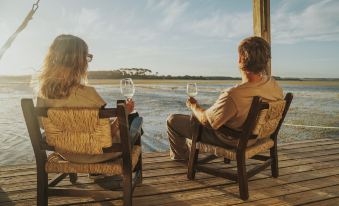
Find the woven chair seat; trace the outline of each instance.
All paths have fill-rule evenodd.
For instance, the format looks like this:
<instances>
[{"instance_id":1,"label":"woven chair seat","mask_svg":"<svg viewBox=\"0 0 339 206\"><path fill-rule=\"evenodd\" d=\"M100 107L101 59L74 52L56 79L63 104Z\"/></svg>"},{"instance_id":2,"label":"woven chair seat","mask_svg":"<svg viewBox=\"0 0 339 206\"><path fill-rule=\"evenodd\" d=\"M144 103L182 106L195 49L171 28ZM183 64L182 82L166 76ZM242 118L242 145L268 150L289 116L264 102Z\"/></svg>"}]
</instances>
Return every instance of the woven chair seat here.
<instances>
[{"instance_id":1,"label":"woven chair seat","mask_svg":"<svg viewBox=\"0 0 339 206\"><path fill-rule=\"evenodd\" d=\"M97 173L111 175L117 175L122 174L122 168L123 162L121 157L117 159L100 163L75 163L64 160L58 153L51 153L48 157L45 167L46 173ZM141 153L141 147L136 145L132 149L131 153L132 167L132 171L133 171L138 161L138 159Z\"/></svg>"},{"instance_id":2,"label":"woven chair seat","mask_svg":"<svg viewBox=\"0 0 339 206\"><path fill-rule=\"evenodd\" d=\"M203 142L197 142L197 147L201 152L210 153L220 157L225 157L228 159L232 160L236 160L236 148L224 148L217 146L201 143ZM266 151L275 145L273 140L269 138L264 138L266 139L259 139L255 144L251 146L246 148L245 157L247 159L248 159L259 153Z\"/></svg>"}]
</instances>

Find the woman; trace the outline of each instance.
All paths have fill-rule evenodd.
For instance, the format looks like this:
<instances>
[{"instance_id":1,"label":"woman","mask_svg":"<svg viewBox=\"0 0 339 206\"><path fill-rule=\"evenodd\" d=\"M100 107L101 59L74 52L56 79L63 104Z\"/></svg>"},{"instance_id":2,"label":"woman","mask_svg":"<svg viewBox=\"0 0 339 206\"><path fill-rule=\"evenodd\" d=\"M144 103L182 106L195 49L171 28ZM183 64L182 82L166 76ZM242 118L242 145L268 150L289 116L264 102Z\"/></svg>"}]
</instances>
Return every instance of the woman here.
<instances>
[{"instance_id":1,"label":"woman","mask_svg":"<svg viewBox=\"0 0 339 206\"><path fill-rule=\"evenodd\" d=\"M39 93L37 104L38 107L75 107L98 108L105 107L106 103L96 91L95 88L86 85L88 64L94 56L88 53L88 47L84 40L75 36L62 34L57 37L49 48L48 52L44 60L43 69L39 77L40 84ZM121 154L113 153L106 153L98 155L89 155L77 154L61 153L64 159L72 162L81 163L92 163L103 162L115 158ZM119 139L119 133L116 118L112 123L111 130L114 143ZM134 109L134 102L131 100L127 102L127 110L130 114Z\"/></svg>"}]
</instances>

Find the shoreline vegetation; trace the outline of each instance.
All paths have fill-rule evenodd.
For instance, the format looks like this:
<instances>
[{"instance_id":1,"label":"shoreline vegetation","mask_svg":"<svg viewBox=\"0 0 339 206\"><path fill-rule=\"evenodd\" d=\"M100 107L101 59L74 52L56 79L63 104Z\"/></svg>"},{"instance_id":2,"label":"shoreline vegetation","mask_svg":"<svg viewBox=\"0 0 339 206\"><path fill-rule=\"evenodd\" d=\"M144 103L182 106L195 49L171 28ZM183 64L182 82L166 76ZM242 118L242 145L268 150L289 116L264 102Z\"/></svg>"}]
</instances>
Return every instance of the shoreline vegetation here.
<instances>
[{"instance_id":1,"label":"shoreline vegetation","mask_svg":"<svg viewBox=\"0 0 339 206\"><path fill-rule=\"evenodd\" d=\"M136 68L123 68L118 70L96 71L89 71L88 74L89 83L94 84L115 84L119 83L119 80L123 78L132 78L137 83L143 84L152 83L165 83L169 84L184 81L189 81L193 80L201 84L208 84L211 82L216 83L231 82L238 83L242 79L239 77L215 76L195 76L185 75L181 76L171 75L159 75L159 72L153 73L150 69ZM310 85L339 86L339 78L304 78L284 77L274 76L275 79L282 83L293 84ZM32 77L31 75L9 76L0 76L0 83L26 83L31 81Z\"/></svg>"}]
</instances>

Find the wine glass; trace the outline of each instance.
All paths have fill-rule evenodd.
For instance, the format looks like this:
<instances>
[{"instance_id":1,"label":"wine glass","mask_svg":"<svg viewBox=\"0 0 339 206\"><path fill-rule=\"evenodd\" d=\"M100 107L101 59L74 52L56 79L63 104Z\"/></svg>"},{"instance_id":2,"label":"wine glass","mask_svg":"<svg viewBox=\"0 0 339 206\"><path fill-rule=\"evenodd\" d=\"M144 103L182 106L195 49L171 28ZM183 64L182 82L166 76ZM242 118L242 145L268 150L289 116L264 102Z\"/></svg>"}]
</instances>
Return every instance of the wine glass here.
<instances>
[{"instance_id":1,"label":"wine glass","mask_svg":"<svg viewBox=\"0 0 339 206\"><path fill-rule=\"evenodd\" d=\"M194 97L198 94L198 90L197 85L196 83L187 83L187 89L186 91L189 97Z\"/></svg>"},{"instance_id":2,"label":"wine glass","mask_svg":"<svg viewBox=\"0 0 339 206\"><path fill-rule=\"evenodd\" d=\"M131 99L133 97L135 90L133 82L131 78L125 78L120 81L120 87L122 95L127 98L127 100Z\"/></svg>"},{"instance_id":3,"label":"wine glass","mask_svg":"<svg viewBox=\"0 0 339 206\"><path fill-rule=\"evenodd\" d=\"M125 78L120 81L120 87L122 95L128 100L131 100L135 92L135 88L133 82L131 78ZM136 111L134 110L130 113L135 113Z\"/></svg>"}]
</instances>

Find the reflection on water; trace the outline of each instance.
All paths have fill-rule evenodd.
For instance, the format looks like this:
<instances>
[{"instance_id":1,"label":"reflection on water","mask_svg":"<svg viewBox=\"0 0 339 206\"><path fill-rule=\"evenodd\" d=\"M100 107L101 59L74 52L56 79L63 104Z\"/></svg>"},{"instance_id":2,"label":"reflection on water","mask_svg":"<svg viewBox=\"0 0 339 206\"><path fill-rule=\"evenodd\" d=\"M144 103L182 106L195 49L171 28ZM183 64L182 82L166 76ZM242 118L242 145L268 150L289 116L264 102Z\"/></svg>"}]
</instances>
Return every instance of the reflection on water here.
<instances>
[{"instance_id":1,"label":"reflection on water","mask_svg":"<svg viewBox=\"0 0 339 206\"><path fill-rule=\"evenodd\" d=\"M185 102L187 97L185 91L185 83L180 84L142 84L136 85L136 93L134 98L138 112L144 117L144 126L143 147L144 151L164 151L168 150L168 144L166 132L166 118L171 113L179 113L190 114L189 110L185 108ZM21 110L20 103L20 98L32 98L33 92L27 83L4 84L3 82L0 86L0 129L1 133L0 140L0 160L2 165L7 164L26 163L34 161L33 152L24 122ZM290 110L285 122L295 124L327 126L339 126L339 86L319 86L289 85L283 84L284 92L293 92L295 96ZM299 139L322 138L326 137L333 138L339 138L339 130L323 129L312 128L312 129L298 128L283 126L279 138L279 142L287 142ZM231 84L208 84L204 85L199 85L199 92L197 98L200 104L205 108L212 104L223 89L232 86ZM98 91L108 103L108 106L115 106L116 99L122 99L118 85L95 85Z\"/></svg>"}]
</instances>

